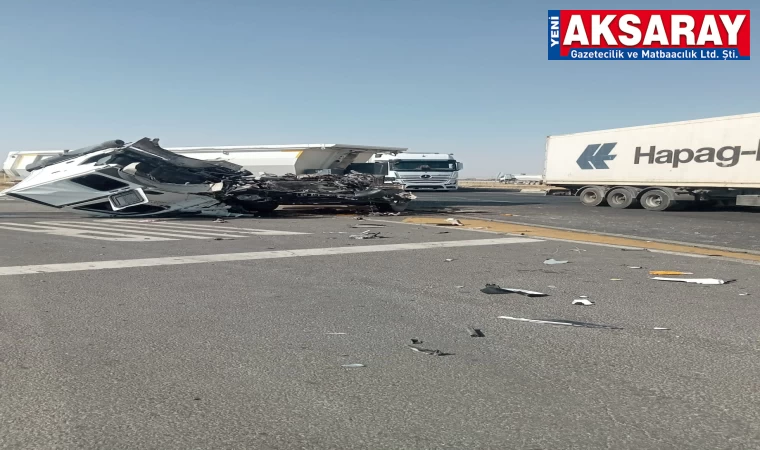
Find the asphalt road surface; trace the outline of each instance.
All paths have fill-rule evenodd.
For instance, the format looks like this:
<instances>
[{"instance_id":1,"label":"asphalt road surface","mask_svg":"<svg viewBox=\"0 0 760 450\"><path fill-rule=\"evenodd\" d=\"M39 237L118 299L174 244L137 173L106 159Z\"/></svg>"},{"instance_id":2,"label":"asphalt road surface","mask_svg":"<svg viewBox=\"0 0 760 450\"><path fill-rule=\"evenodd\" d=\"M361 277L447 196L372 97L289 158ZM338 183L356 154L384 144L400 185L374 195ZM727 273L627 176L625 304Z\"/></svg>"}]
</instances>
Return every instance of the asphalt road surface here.
<instances>
[{"instance_id":1,"label":"asphalt road surface","mask_svg":"<svg viewBox=\"0 0 760 450\"><path fill-rule=\"evenodd\" d=\"M725 247L760 252L760 209L722 208L687 209L680 211L653 212L642 209L616 209L608 207L588 207L581 205L577 197L567 196L547 196L532 194L492 191L459 191L455 192L414 192L419 197L414 208L461 208L480 211L476 215L493 219L613 234L627 235L659 240L691 243L706 246ZM507 218L502 214L511 214Z\"/></svg>"},{"instance_id":2,"label":"asphalt road surface","mask_svg":"<svg viewBox=\"0 0 760 450\"><path fill-rule=\"evenodd\" d=\"M470 448L579 449L760 448L760 416L757 393L760 282L755 265L649 252L400 223L400 218L355 221L349 216L281 216L214 223L209 219L158 221L103 221L0 206L5 215L0 233L0 443L3 448L116 448L397 449ZM737 279L732 284L706 286L651 280L648 269L689 271L699 278ZM547 298L480 293L486 283L547 293ZM607 327L544 324L499 317L602 324ZM411 339L421 340L417 347L449 354L441 357L411 350ZM349 235L378 230L382 238L354 240ZM571 301L585 294L594 306L572 306ZM484 337L469 337L468 326L482 330ZM570 261L559 265L543 265L546 258ZM369 223L382 228L351 228Z\"/></svg>"}]
</instances>

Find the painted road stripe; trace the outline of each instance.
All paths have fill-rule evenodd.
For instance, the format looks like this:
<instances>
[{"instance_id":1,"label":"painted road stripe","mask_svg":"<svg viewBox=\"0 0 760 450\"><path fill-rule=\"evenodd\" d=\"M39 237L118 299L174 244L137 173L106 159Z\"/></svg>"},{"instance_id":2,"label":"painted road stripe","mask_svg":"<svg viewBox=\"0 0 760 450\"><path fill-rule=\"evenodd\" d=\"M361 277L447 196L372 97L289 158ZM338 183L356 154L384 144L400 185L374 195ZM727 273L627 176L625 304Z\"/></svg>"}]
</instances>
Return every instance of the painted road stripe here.
<instances>
[{"instance_id":1,"label":"painted road stripe","mask_svg":"<svg viewBox=\"0 0 760 450\"><path fill-rule=\"evenodd\" d=\"M239 238L244 238L249 236L237 234L214 233L197 231L192 234L188 234L180 232L174 232L168 229L158 229L154 231L144 224L140 225L132 225L110 224L94 225L90 222L58 221L54 222L36 222L42 224L47 224L55 226L79 228L91 230L104 230L102 229L121 231L138 235L151 235L192 239L210 239L216 237Z\"/></svg>"},{"instance_id":2,"label":"painted road stripe","mask_svg":"<svg viewBox=\"0 0 760 450\"><path fill-rule=\"evenodd\" d=\"M746 264L760 265L760 254L752 253L746 253L740 250L702 247L698 244L674 243L651 241L641 237L600 234L596 232L572 230L504 221L481 219L459 218L465 226L452 228L469 231L476 227L498 234L517 234L549 240L622 248L642 248L652 252L657 252L684 256L722 258L729 260L737 260ZM403 220L404 223L428 226L436 226L445 224L444 220L427 217L411 217Z\"/></svg>"},{"instance_id":3,"label":"painted road stripe","mask_svg":"<svg viewBox=\"0 0 760 450\"><path fill-rule=\"evenodd\" d=\"M236 233L242 233L260 235L307 235L312 233L271 230L248 228L244 228L228 226L222 224L218 225L206 225L187 222L181 222L168 220L157 222L149 222L145 225L178 229L203 230L207 230L217 232L231 230ZM123 223L128 223L137 224L140 220L128 219L99 219L95 222L102 223L114 222Z\"/></svg>"},{"instance_id":4,"label":"painted road stripe","mask_svg":"<svg viewBox=\"0 0 760 450\"><path fill-rule=\"evenodd\" d=\"M0 276L47 273L132 268L222 262L285 258L308 256L323 256L415 250L500 245L542 242L542 240L518 237L483 239L452 241L360 246L270 251L203 255L103 261L38 265L0 267Z\"/></svg>"},{"instance_id":5,"label":"painted road stripe","mask_svg":"<svg viewBox=\"0 0 760 450\"><path fill-rule=\"evenodd\" d=\"M31 224L9 223L0 223L0 229L12 231L36 233L42 233L51 235L72 237L88 239L123 242L142 242L171 241L176 239L153 236L127 236L123 233L118 233L106 231L100 231L76 229L68 229L61 227L43 226Z\"/></svg>"}]
</instances>

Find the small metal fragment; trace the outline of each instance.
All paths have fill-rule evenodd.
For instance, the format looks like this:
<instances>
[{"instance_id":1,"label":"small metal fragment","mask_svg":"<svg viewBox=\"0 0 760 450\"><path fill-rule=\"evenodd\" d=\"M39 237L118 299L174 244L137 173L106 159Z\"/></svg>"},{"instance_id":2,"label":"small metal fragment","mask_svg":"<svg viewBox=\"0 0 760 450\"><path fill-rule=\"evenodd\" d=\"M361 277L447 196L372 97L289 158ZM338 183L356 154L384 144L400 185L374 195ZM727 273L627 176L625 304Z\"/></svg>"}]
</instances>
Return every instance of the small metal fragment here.
<instances>
[{"instance_id":1,"label":"small metal fragment","mask_svg":"<svg viewBox=\"0 0 760 450\"><path fill-rule=\"evenodd\" d=\"M471 337L485 337L484 333L479 329L471 328L473 327L469 327L468 326L467 331Z\"/></svg>"}]
</instances>

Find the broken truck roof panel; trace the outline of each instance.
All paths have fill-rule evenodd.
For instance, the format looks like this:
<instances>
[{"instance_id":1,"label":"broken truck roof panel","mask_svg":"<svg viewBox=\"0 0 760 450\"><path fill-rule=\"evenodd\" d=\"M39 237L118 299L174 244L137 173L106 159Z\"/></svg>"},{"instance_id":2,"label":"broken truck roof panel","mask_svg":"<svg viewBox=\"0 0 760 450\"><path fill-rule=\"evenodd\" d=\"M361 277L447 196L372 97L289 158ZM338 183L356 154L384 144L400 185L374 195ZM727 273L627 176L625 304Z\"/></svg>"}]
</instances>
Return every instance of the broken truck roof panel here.
<instances>
[{"instance_id":1,"label":"broken truck roof panel","mask_svg":"<svg viewBox=\"0 0 760 450\"><path fill-rule=\"evenodd\" d=\"M398 147L374 146L347 144L324 144L297 144L275 145L259 145L237 146L210 146L188 147L167 147L167 150L178 152L185 151L190 152L197 151L201 152L218 150L219 151L253 151L288 150L295 151L311 149L332 149L351 150L375 152L405 152L409 148Z\"/></svg>"},{"instance_id":2,"label":"broken truck roof panel","mask_svg":"<svg viewBox=\"0 0 760 450\"><path fill-rule=\"evenodd\" d=\"M240 165L255 174L261 172L282 175L290 173L302 174L309 169L327 169L350 163L367 163L374 154L379 152L392 153L404 153L408 148L345 144L289 144L285 145L214 146L190 147L167 147L166 150L197 159L215 161L227 161ZM3 170L11 177L22 179L30 175L27 166L35 168L43 160L63 156L63 150L48 150L46 151L28 151L10 152L3 165Z\"/></svg>"}]
</instances>

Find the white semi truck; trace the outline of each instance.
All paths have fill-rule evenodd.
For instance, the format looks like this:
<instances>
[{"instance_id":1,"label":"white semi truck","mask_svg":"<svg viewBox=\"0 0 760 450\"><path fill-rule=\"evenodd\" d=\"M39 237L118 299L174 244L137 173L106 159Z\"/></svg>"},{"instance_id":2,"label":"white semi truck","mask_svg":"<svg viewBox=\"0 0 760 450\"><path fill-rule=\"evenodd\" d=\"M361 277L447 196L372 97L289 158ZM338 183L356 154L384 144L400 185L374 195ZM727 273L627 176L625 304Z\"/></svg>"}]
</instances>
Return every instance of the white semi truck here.
<instances>
[{"instance_id":1,"label":"white semi truck","mask_svg":"<svg viewBox=\"0 0 760 450\"><path fill-rule=\"evenodd\" d=\"M582 204L589 206L609 205L614 208L628 208L640 205L650 211L662 211L674 208L685 202L727 203L742 206L760 206L760 113L712 118L553 136L547 137L544 176L545 184L566 188L579 197Z\"/></svg>"},{"instance_id":2,"label":"white semi truck","mask_svg":"<svg viewBox=\"0 0 760 450\"><path fill-rule=\"evenodd\" d=\"M463 169L463 164L455 160L454 154L438 153L413 153L385 152L374 155L368 162L382 162L388 164L388 173L385 179L385 183L402 185L406 190L430 190L453 191L458 190L458 172Z\"/></svg>"}]
</instances>

